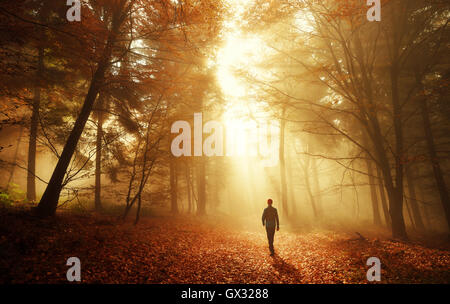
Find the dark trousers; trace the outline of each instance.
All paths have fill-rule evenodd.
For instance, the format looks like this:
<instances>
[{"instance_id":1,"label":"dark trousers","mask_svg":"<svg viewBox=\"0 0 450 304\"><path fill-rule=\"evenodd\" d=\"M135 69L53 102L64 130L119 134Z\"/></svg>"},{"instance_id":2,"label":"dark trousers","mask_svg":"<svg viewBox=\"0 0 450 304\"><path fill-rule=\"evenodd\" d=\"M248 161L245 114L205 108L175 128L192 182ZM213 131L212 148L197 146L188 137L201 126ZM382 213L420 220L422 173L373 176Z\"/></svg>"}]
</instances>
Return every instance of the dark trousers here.
<instances>
[{"instance_id":1,"label":"dark trousers","mask_svg":"<svg viewBox=\"0 0 450 304\"><path fill-rule=\"evenodd\" d=\"M274 243L275 226L271 227L270 226L266 226L267 237L268 239L269 244L269 248L272 253L274 252L273 241Z\"/></svg>"}]
</instances>

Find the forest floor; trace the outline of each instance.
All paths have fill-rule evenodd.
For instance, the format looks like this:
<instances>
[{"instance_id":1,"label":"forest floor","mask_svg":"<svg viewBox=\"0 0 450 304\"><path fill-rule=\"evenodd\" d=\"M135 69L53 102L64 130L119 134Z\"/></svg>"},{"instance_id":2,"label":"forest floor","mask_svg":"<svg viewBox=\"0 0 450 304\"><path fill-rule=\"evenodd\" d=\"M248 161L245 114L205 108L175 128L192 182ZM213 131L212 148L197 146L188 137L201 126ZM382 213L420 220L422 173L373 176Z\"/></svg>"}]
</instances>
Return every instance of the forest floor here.
<instances>
[{"instance_id":1,"label":"forest floor","mask_svg":"<svg viewBox=\"0 0 450 304\"><path fill-rule=\"evenodd\" d=\"M131 222L120 222L114 217L94 214L86 215L59 213L57 217L43 220L33 216L28 212L1 208L0 213L0 283L66 283L66 262L69 257L78 257L81 261L82 283L367 283L366 273L369 268L366 264L368 257L378 257L381 261L381 283L450 283L450 249L448 245L432 246L419 242L398 242L388 238L360 237L354 233L333 231L324 229L296 232L281 229L275 236L276 256L270 257L264 228L246 229L236 223L232 224L212 216L202 218L182 216L149 216L142 218L137 227Z\"/></svg>"}]
</instances>

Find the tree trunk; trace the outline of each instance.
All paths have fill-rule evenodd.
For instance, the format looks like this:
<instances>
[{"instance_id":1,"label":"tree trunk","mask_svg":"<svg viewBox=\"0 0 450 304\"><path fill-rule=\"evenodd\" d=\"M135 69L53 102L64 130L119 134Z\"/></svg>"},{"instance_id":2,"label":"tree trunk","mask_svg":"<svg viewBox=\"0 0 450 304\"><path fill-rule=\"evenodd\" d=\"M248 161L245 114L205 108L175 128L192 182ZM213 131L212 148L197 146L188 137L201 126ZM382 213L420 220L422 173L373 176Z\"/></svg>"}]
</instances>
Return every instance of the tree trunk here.
<instances>
[{"instance_id":1,"label":"tree trunk","mask_svg":"<svg viewBox=\"0 0 450 304\"><path fill-rule=\"evenodd\" d=\"M410 206L410 200L408 200L405 196L404 198L404 203L407 213L409 219L412 227L415 229L417 229L417 226L413 217L412 214Z\"/></svg>"},{"instance_id":2,"label":"tree trunk","mask_svg":"<svg viewBox=\"0 0 450 304\"><path fill-rule=\"evenodd\" d=\"M221 167L221 159L218 157L216 157L215 162L215 170L214 177L215 191L213 192L214 198L214 204L213 202L214 211L216 211L219 206L221 202L220 198L220 194L221 184L220 185L221 179L221 172L222 174Z\"/></svg>"},{"instance_id":3,"label":"tree trunk","mask_svg":"<svg viewBox=\"0 0 450 304\"><path fill-rule=\"evenodd\" d=\"M379 209L379 204L375 186L375 179L373 173L373 169L372 164L370 159L366 159L366 164L368 172L368 176L370 189L372 206L373 216L373 223L378 226L381 225L381 219Z\"/></svg>"},{"instance_id":4,"label":"tree trunk","mask_svg":"<svg viewBox=\"0 0 450 304\"><path fill-rule=\"evenodd\" d=\"M428 210L428 203L426 202L423 190L419 190L420 198L422 202L422 209L424 216L425 222L425 226L427 230L432 230L432 226L429 213Z\"/></svg>"},{"instance_id":5,"label":"tree trunk","mask_svg":"<svg viewBox=\"0 0 450 304\"><path fill-rule=\"evenodd\" d=\"M284 119L285 110L283 107L283 116L280 122L280 127L279 150L279 156L280 166L279 164L280 172L281 191L282 209L282 214L287 218L289 214L288 210L287 201L287 187L286 178L285 155L285 130L286 122Z\"/></svg>"},{"instance_id":6,"label":"tree trunk","mask_svg":"<svg viewBox=\"0 0 450 304\"><path fill-rule=\"evenodd\" d=\"M433 133L431 128L431 124L429 116L429 111L427 101L424 97L420 103L421 107L421 111L423 122L424 131L426 140L429 157L431 162L436 183L439 193L441 202L447 222L450 231L450 199L448 191L441 168L439 160L436 152Z\"/></svg>"},{"instance_id":7,"label":"tree trunk","mask_svg":"<svg viewBox=\"0 0 450 304\"><path fill-rule=\"evenodd\" d=\"M398 80L399 75L398 68L398 63L397 56L393 55L396 61L392 64L390 73L391 83L391 90L394 122L395 144L395 185L392 190L389 184L388 192L391 191L392 201L390 198L390 203L392 202L391 210L390 209L392 221L393 237L403 239L407 239L406 230L403 217L403 160L403 137L402 114L399 95Z\"/></svg>"},{"instance_id":8,"label":"tree trunk","mask_svg":"<svg viewBox=\"0 0 450 304\"><path fill-rule=\"evenodd\" d=\"M370 115L369 118L373 128L373 132L371 134L371 138L376 152L388 197L389 205L389 212L391 219L392 237L406 240L407 238L406 230L403 215L403 173L402 156L401 154L403 150L402 143L403 137L397 126L396 131L396 151L397 153L395 163L396 167L395 184L391 171L389 159L385 150L384 141L379 123L375 115ZM398 108L395 112L398 118L399 117ZM397 102L395 107L398 107Z\"/></svg>"},{"instance_id":9,"label":"tree trunk","mask_svg":"<svg viewBox=\"0 0 450 304\"><path fill-rule=\"evenodd\" d=\"M322 208L321 193L321 189L320 185L318 172L316 158L312 157L310 161L311 163L312 175L313 175L315 190L314 188L314 193L317 211L320 216L324 215Z\"/></svg>"},{"instance_id":10,"label":"tree trunk","mask_svg":"<svg viewBox=\"0 0 450 304\"><path fill-rule=\"evenodd\" d=\"M28 152L27 182L27 201L36 201L36 185L35 181L36 167L36 156L37 134L39 119L39 114L41 94L40 82L41 80L44 67L44 49L41 45L38 50L38 62L35 82L34 93L32 108L32 113L30 125L30 130Z\"/></svg>"},{"instance_id":11,"label":"tree trunk","mask_svg":"<svg viewBox=\"0 0 450 304\"><path fill-rule=\"evenodd\" d=\"M138 222L140 218L141 206L142 201L141 200L141 191L138 195L138 204L136 212L136 216L134 224L136 225Z\"/></svg>"},{"instance_id":12,"label":"tree trunk","mask_svg":"<svg viewBox=\"0 0 450 304\"><path fill-rule=\"evenodd\" d=\"M313 211L314 216L317 220L319 216L315 201L314 196L312 192L309 175L308 169L309 167L309 160L310 156L306 156L305 164L303 166L304 172L304 176L305 184L307 191L311 204Z\"/></svg>"},{"instance_id":13,"label":"tree trunk","mask_svg":"<svg viewBox=\"0 0 450 304\"><path fill-rule=\"evenodd\" d=\"M101 168L102 150L103 128L103 117L104 97L101 93L98 99L97 123L96 146L96 155L95 178L95 211L102 211L101 196Z\"/></svg>"},{"instance_id":14,"label":"tree trunk","mask_svg":"<svg viewBox=\"0 0 450 304\"><path fill-rule=\"evenodd\" d=\"M170 156L170 162L169 160L170 166L170 183L171 203L171 211L174 215L179 213L178 207L177 196L177 186L178 182L177 173L177 163L175 158L171 155Z\"/></svg>"},{"instance_id":15,"label":"tree trunk","mask_svg":"<svg viewBox=\"0 0 450 304\"><path fill-rule=\"evenodd\" d=\"M52 216L55 214L59 198L63 185L62 185L65 174L87 121L92 111L93 106L100 88L104 82L105 73L109 66L112 51L112 47L115 41L119 26L118 22L113 22L113 27L111 32L101 60L98 65L96 71L93 76L89 89L80 112L75 122L75 124L69 136L49 182L37 208L37 213L41 216Z\"/></svg>"},{"instance_id":16,"label":"tree trunk","mask_svg":"<svg viewBox=\"0 0 450 304\"><path fill-rule=\"evenodd\" d=\"M191 191L191 196L193 204L192 205L192 213L197 213L198 211L198 197L196 193L198 186L198 181L197 177L198 171L197 165L195 161L191 161L192 166L191 166L189 171L190 175L190 179L191 185L190 183Z\"/></svg>"},{"instance_id":17,"label":"tree trunk","mask_svg":"<svg viewBox=\"0 0 450 304\"><path fill-rule=\"evenodd\" d=\"M10 173L5 189L8 190L11 183L12 182L16 166L18 155L19 149L23 131L23 125L21 125L19 131L19 135L17 139L16 149L15 149L12 167Z\"/></svg>"},{"instance_id":18,"label":"tree trunk","mask_svg":"<svg viewBox=\"0 0 450 304\"><path fill-rule=\"evenodd\" d=\"M386 224L387 227L391 227L391 221L389 213L389 211L386 199L385 189L381 173L378 167L377 170L378 182L379 192L380 196L382 205L383 212Z\"/></svg>"},{"instance_id":19,"label":"tree trunk","mask_svg":"<svg viewBox=\"0 0 450 304\"><path fill-rule=\"evenodd\" d=\"M405 240L407 239L405 224L403 214L403 188L401 184L394 185L393 179L390 168L388 159L383 147L382 141L381 134L380 130L376 130L378 131L375 136L374 145L378 155L380 162L380 170L382 173L385 186L387 193L389 204L389 213L391 220L391 224L392 234L393 238L397 238ZM399 159L395 164L398 164ZM397 167L397 174L399 172Z\"/></svg>"},{"instance_id":20,"label":"tree trunk","mask_svg":"<svg viewBox=\"0 0 450 304\"><path fill-rule=\"evenodd\" d=\"M291 153L288 153L289 157L288 161L290 165L287 167L287 171L289 184L289 190L290 204L292 212L292 216L294 217L298 215L298 211L297 210L295 192L293 173L292 174L293 159Z\"/></svg>"},{"instance_id":21,"label":"tree trunk","mask_svg":"<svg viewBox=\"0 0 450 304\"><path fill-rule=\"evenodd\" d=\"M192 213L192 205L191 188L191 184L190 169L189 164L190 163L186 162L185 174L187 191L188 201L188 212L189 214Z\"/></svg>"},{"instance_id":22,"label":"tree trunk","mask_svg":"<svg viewBox=\"0 0 450 304\"><path fill-rule=\"evenodd\" d=\"M147 126L146 136L145 143L143 149L144 153L143 154L142 171L140 180L137 192L132 200L126 207L123 217L124 220L131 209L134 203L138 200L138 206L136 216L135 225L139 220L140 213L141 207L141 196L145 186L151 174L152 169L155 161L155 159L151 160L149 165L147 168L150 139L151 125L151 119ZM140 145L140 140L139 143Z\"/></svg>"},{"instance_id":23,"label":"tree trunk","mask_svg":"<svg viewBox=\"0 0 450 304\"><path fill-rule=\"evenodd\" d=\"M417 199L415 186L414 179L413 175L411 171L411 167L407 167L409 168L406 168L406 175L408 187L410 207L411 207L414 220L417 229L422 231L425 230L424 224L421 216L419 207Z\"/></svg>"},{"instance_id":24,"label":"tree trunk","mask_svg":"<svg viewBox=\"0 0 450 304\"><path fill-rule=\"evenodd\" d=\"M206 175L205 177L206 170L205 166L206 166L204 157L199 157L197 166L198 170L197 176L198 198L198 206L197 213L198 215L202 215L206 214Z\"/></svg>"},{"instance_id":25,"label":"tree trunk","mask_svg":"<svg viewBox=\"0 0 450 304\"><path fill-rule=\"evenodd\" d=\"M390 205L390 210L389 210L391 218L392 228L392 233L393 237L405 240L407 237L404 219L403 214L403 201L402 192L397 188L388 189L388 194Z\"/></svg>"}]
</instances>

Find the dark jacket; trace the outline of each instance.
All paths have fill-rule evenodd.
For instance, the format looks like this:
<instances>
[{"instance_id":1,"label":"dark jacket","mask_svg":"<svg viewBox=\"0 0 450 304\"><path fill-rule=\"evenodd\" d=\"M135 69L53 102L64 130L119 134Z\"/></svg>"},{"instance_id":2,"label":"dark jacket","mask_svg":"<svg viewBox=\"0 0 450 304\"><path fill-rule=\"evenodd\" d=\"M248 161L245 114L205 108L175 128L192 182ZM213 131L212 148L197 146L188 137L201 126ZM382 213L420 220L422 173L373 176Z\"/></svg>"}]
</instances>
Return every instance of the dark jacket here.
<instances>
[{"instance_id":1,"label":"dark jacket","mask_svg":"<svg viewBox=\"0 0 450 304\"><path fill-rule=\"evenodd\" d=\"M267 227L275 227L279 228L279 219L277 211L277 209L271 206L267 206L269 207L265 208L262 217L262 223Z\"/></svg>"}]
</instances>

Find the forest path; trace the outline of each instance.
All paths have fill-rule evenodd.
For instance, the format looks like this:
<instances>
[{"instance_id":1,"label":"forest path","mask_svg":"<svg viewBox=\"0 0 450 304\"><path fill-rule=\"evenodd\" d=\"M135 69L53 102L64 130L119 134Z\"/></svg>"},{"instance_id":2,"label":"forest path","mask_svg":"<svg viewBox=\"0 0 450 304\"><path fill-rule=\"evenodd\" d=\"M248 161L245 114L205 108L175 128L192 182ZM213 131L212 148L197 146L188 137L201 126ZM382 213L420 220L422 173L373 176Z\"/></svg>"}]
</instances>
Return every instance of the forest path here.
<instances>
[{"instance_id":1,"label":"forest path","mask_svg":"<svg viewBox=\"0 0 450 304\"><path fill-rule=\"evenodd\" d=\"M275 236L276 256L270 257L264 227L260 224L250 229L246 229L237 224L232 225L213 217L202 218L172 217L146 217L135 227L131 222L121 223L114 218L103 216L61 214L55 219L42 220L20 214L4 214L0 219L0 282L32 283L37 282L53 283L66 282L66 260L70 257L79 257L82 264L82 282L87 283L366 283L367 259L373 256L380 258L382 265L382 283L416 283L450 282L450 249L432 249L416 244L374 239L362 240L348 233L327 231L315 231L296 233L281 229Z\"/></svg>"},{"instance_id":2,"label":"forest path","mask_svg":"<svg viewBox=\"0 0 450 304\"><path fill-rule=\"evenodd\" d=\"M128 275L126 279L122 276L121 280L152 283L326 283L367 283L366 274L369 267L365 263L370 256L379 257L382 262L382 282L450 282L450 251L425 248L419 245L407 244L388 240L368 239L359 239L356 234L340 233L329 231L313 231L306 233L297 233L281 230L275 234L275 256L270 256L264 227L260 225L250 231L237 224L228 224L212 217L203 220L180 218L146 218L135 228L125 228L133 237L131 242L121 251L104 261L126 271ZM108 256L109 247L105 247L105 252L101 256ZM97 272L93 271L94 278Z\"/></svg>"}]
</instances>

